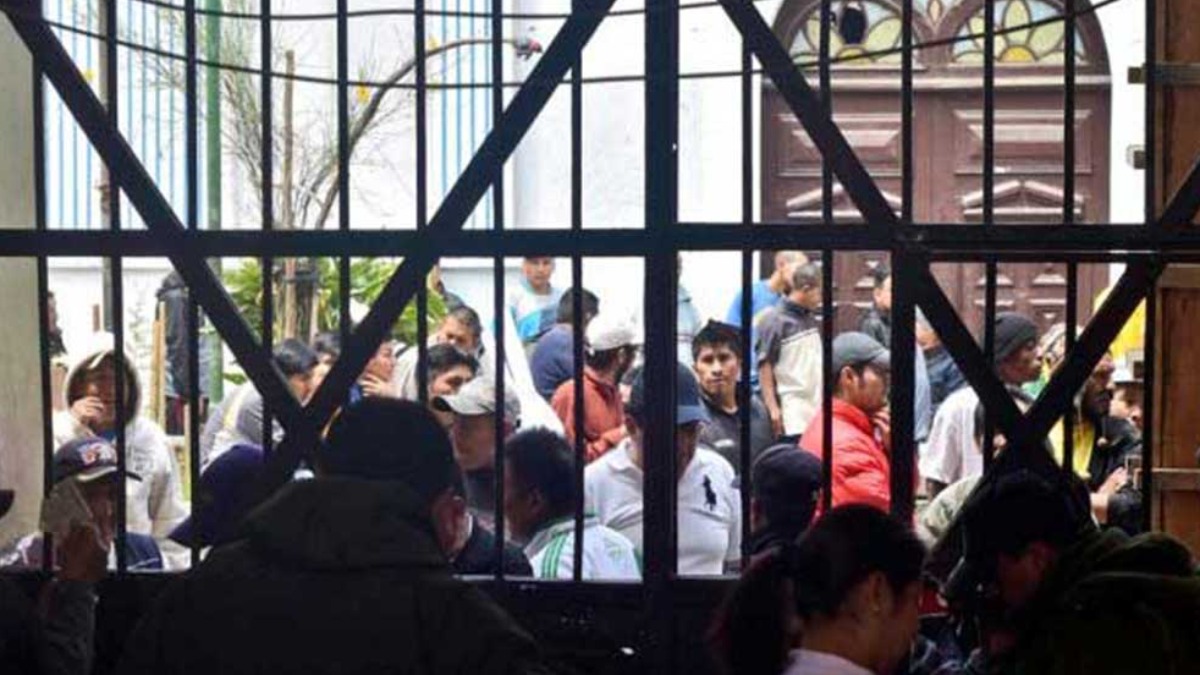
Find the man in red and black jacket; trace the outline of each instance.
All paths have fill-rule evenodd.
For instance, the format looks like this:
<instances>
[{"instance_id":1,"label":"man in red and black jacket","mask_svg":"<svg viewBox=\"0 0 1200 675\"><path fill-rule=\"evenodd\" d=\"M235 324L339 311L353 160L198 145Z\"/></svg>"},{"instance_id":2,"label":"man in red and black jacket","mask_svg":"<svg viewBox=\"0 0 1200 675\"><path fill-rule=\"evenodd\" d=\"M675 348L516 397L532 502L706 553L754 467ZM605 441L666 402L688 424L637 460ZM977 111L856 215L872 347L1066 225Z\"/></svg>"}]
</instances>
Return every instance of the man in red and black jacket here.
<instances>
[{"instance_id":1,"label":"man in red and black jacket","mask_svg":"<svg viewBox=\"0 0 1200 675\"><path fill-rule=\"evenodd\" d=\"M832 488L831 503L833 507L851 503L866 503L887 512L890 506L890 425L888 409L888 397L890 373L890 353L884 346L864 333L848 332L837 336L833 342L832 374L835 379L832 406ZM821 458L823 451L823 411L818 411L803 434L800 448Z\"/></svg>"}]
</instances>

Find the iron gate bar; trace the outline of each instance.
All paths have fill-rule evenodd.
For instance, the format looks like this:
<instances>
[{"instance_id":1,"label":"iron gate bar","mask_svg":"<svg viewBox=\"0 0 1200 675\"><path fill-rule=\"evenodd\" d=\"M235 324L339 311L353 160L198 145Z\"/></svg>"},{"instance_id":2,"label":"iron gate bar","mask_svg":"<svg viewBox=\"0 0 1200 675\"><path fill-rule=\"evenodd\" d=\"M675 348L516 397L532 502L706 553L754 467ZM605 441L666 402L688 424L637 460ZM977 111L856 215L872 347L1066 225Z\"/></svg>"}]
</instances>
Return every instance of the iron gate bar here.
<instances>
[{"instance_id":1,"label":"iron gate bar","mask_svg":"<svg viewBox=\"0 0 1200 675\"><path fill-rule=\"evenodd\" d=\"M1074 348L1067 353L1061 367L1051 378L1029 411L1017 434L1009 437L1019 440L1041 439L1048 433L1055 422L1072 403L1075 394L1083 385L1098 362L1139 304L1153 287L1163 266L1147 262L1133 262L1128 265L1122 276L1080 336Z\"/></svg>"},{"instance_id":2,"label":"iron gate bar","mask_svg":"<svg viewBox=\"0 0 1200 675\"><path fill-rule=\"evenodd\" d=\"M973 335L965 327L953 306L948 300L927 266L914 273L914 288L916 304L922 308L931 325L939 335L970 385L974 388L991 416L995 416L997 424L1002 431L1011 438L1019 426L1021 414L1011 397L995 374L992 366L978 346Z\"/></svg>"},{"instance_id":3,"label":"iron gate bar","mask_svg":"<svg viewBox=\"0 0 1200 675\"><path fill-rule=\"evenodd\" d=\"M148 231L143 234L159 246L156 255L166 255L179 272L250 378L264 395L276 403L276 413L281 413L281 423L290 431L304 426L304 419L281 374L269 359L264 359L250 330L210 268L188 248L186 231L131 148L112 122L107 119L107 113L53 32L43 23L7 13L10 22L30 51L41 70L50 81L124 192L141 215ZM30 0L13 0L17 6L36 4ZM125 255L121 247L115 247L111 253ZM125 232L110 232L110 236L123 237Z\"/></svg>"},{"instance_id":4,"label":"iron gate bar","mask_svg":"<svg viewBox=\"0 0 1200 675\"><path fill-rule=\"evenodd\" d=\"M196 61L197 57L196 0L184 0L185 28L185 142L186 202L184 220L188 231L197 231L199 222L198 82ZM199 358L200 344L199 336L200 326L199 306L189 290L187 294L187 312L185 320L185 335L188 356L186 365L188 383L187 392L182 392L187 398L187 441L189 501L189 513L197 512L200 470L200 445L201 427ZM189 548L191 568L199 564L201 547L198 541L193 540Z\"/></svg>"},{"instance_id":5,"label":"iron gate bar","mask_svg":"<svg viewBox=\"0 0 1200 675\"><path fill-rule=\"evenodd\" d=\"M840 250L890 250L898 246L923 253L935 260L979 260L983 253L1005 260L1121 260L1149 255L1182 261L1200 255L1200 228L1168 228L1156 234L1142 225L1108 224L1065 226L992 225L919 225L882 235L854 225L825 226L758 222L750 225L685 223L668 235L679 250L756 250L804 247ZM119 255L123 257L168 257L184 250L196 257L260 257L267 254L291 257L322 256L401 257L423 236L414 230L291 231L217 230L180 231L167 238L148 230L107 231L49 230L42 232L0 229L0 257L89 257ZM581 248L596 256L638 256L645 253L645 230L630 228L590 228L576 232L569 229L542 230L462 231L442 236L442 256L471 257L541 255L568 257ZM1030 241L1037 241L1038 250L1030 250Z\"/></svg>"},{"instance_id":6,"label":"iron gate bar","mask_svg":"<svg viewBox=\"0 0 1200 675\"><path fill-rule=\"evenodd\" d=\"M678 228L678 181L679 41L677 0L647 0L644 27L645 80L644 89L645 114L644 162L648 170L644 172L645 206L645 235L649 247L644 261L645 363L664 365L644 369L642 374L646 403L642 416L643 497L644 527L643 531L644 581L648 626L646 638L651 661L649 672L674 673L676 624L672 582L678 575L677 524L677 460L675 446L677 412L676 351L678 260L671 233Z\"/></svg>"},{"instance_id":7,"label":"iron gate bar","mask_svg":"<svg viewBox=\"0 0 1200 675\"><path fill-rule=\"evenodd\" d=\"M1144 531L1152 531L1154 495L1153 486L1155 417L1153 417L1158 363L1156 359L1158 346L1157 335L1158 293L1153 287L1147 294L1146 303L1143 362L1144 366L1143 383L1143 421L1141 459L1142 463L1140 488L1144 499L1149 500L1142 510Z\"/></svg>"},{"instance_id":8,"label":"iron gate bar","mask_svg":"<svg viewBox=\"0 0 1200 675\"><path fill-rule=\"evenodd\" d=\"M340 398L356 378L409 300L423 283L424 278L445 247L448 234L460 230L496 176L502 173L504 164L553 93L554 87L531 85L519 90L506 110L485 139L433 218L404 252L405 259L398 267L368 313L343 347L340 357L304 410L314 422L327 421L340 404ZM535 82L556 81L562 78L575 54L581 51L602 20L602 13L593 11L574 16L563 25L530 76ZM614 0L583 0L590 10L598 10L610 8ZM298 462L298 453L291 458Z\"/></svg>"},{"instance_id":9,"label":"iron gate bar","mask_svg":"<svg viewBox=\"0 0 1200 675\"><path fill-rule=\"evenodd\" d=\"M1157 222L1160 227L1169 228L1181 228L1189 226L1200 208L1200 157L1197 157L1184 180L1169 201L1160 218Z\"/></svg>"},{"instance_id":10,"label":"iron gate bar","mask_svg":"<svg viewBox=\"0 0 1200 675\"><path fill-rule=\"evenodd\" d=\"M505 293L504 260L498 253L494 259L493 286L495 304L496 384L495 410L504 411L506 350L504 323L508 318L505 313ZM505 495L504 472L505 468L504 427L505 415L495 415L496 428L495 479L495 560L503 560L506 535L504 505ZM503 78L503 0L492 0L491 37L492 120L499 120L503 113L503 92L499 85ZM496 173L492 186L493 230L501 234L505 228L504 173L502 168ZM497 579L503 579L504 565L497 565ZM576 549L582 545L581 537L577 537ZM515 349L523 349L522 343L518 340ZM581 556L575 561L577 570L580 566Z\"/></svg>"},{"instance_id":11,"label":"iron gate bar","mask_svg":"<svg viewBox=\"0 0 1200 675\"><path fill-rule=\"evenodd\" d=\"M737 385L739 433L739 465L737 473L740 477L740 493L742 512L741 532L750 533L750 499L754 489L751 452L751 388L752 370L757 368L752 340L752 282L753 252L744 249L740 256L740 273L738 285L741 291L741 302L738 308L740 379ZM754 219L753 166L753 57L747 40L743 35L740 46L742 75L740 79L741 127L740 141L741 215L741 228L751 228ZM741 567L747 569L750 554L750 537L744 534L741 543Z\"/></svg>"},{"instance_id":12,"label":"iron gate bar","mask_svg":"<svg viewBox=\"0 0 1200 675\"><path fill-rule=\"evenodd\" d=\"M870 228L881 230L898 225L899 220L833 120L822 109L821 97L815 94L800 71L750 0L722 0L721 5L746 40L785 100L819 150L824 160L823 165L829 167L837 176Z\"/></svg>"},{"instance_id":13,"label":"iron gate bar","mask_svg":"<svg viewBox=\"0 0 1200 675\"><path fill-rule=\"evenodd\" d=\"M51 361L46 333L50 324L48 301L38 302L40 399L42 407L41 421L42 443L42 500L48 496L53 485L53 457L55 450L53 439L53 397L51 381ZM35 234L46 232L46 192L44 182L39 178L44 175L46 162L45 153L45 125L37 124L33 131L33 141ZM31 59L33 120L44 119L45 99L45 88L40 69L35 59ZM39 299L49 299L48 259L43 255L37 255L36 260L37 291ZM42 543L42 573L50 573L53 547L53 535L45 532ZM41 7L39 2L37 9L40 16Z\"/></svg>"},{"instance_id":14,"label":"iron gate bar","mask_svg":"<svg viewBox=\"0 0 1200 675\"><path fill-rule=\"evenodd\" d=\"M422 230L428 223L428 182L427 131L427 66L426 39L427 19L426 0L414 0L414 41L416 62L415 123L417 132L415 136L416 188L415 202L417 231ZM423 405L428 404L428 362L427 355L428 327L427 320L417 320L417 346L418 352L417 375L418 401ZM428 317L428 289L423 285L417 292L417 317ZM342 334L342 345L346 342L351 329L348 321Z\"/></svg>"},{"instance_id":15,"label":"iron gate bar","mask_svg":"<svg viewBox=\"0 0 1200 675\"><path fill-rule=\"evenodd\" d=\"M908 269L927 269L928 265L917 256L904 251L893 251L891 259L892 283L891 362L891 423L890 436L891 444L889 460L890 467L891 511L902 523L913 523L915 464L917 453L915 430L915 392L916 358L914 284Z\"/></svg>"},{"instance_id":16,"label":"iron gate bar","mask_svg":"<svg viewBox=\"0 0 1200 675\"><path fill-rule=\"evenodd\" d=\"M574 514L573 581L582 581L584 522L584 506L586 457L584 428L584 333L582 324L583 308L583 268L581 255L576 250L571 257L572 289L572 371L573 393L571 419L574 426L574 456L573 479L579 499ZM570 179L570 197L571 231L577 233L583 230L583 125L582 68L583 56L581 51L572 65L570 92L570 156L572 161ZM572 11L579 10L579 0L572 0Z\"/></svg>"}]
</instances>

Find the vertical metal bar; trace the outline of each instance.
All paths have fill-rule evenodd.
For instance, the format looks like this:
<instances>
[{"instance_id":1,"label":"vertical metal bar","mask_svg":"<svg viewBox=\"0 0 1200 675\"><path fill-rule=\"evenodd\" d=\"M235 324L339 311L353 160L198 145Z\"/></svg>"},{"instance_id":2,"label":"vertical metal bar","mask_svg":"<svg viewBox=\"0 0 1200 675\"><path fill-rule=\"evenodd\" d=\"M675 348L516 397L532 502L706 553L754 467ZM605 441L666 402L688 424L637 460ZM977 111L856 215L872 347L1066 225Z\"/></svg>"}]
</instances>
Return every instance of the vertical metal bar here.
<instances>
[{"instance_id":1,"label":"vertical metal bar","mask_svg":"<svg viewBox=\"0 0 1200 675\"><path fill-rule=\"evenodd\" d=\"M831 372L833 360L833 329L836 312L833 289L834 279L834 257L832 249L824 249L822 253L822 304L823 310L821 326L822 358L822 403L820 407L822 430L822 446L821 450L822 470L822 510L826 512L832 508L833 472L832 406L835 383L840 374ZM824 206L829 207L830 203L828 196L823 199Z\"/></svg>"},{"instance_id":2,"label":"vertical metal bar","mask_svg":"<svg viewBox=\"0 0 1200 675\"><path fill-rule=\"evenodd\" d=\"M574 389L573 416L576 464L575 482L580 500L575 509L573 568L575 581L581 581L582 573L584 522L583 504L584 484L584 469L586 462L584 424L584 391L582 307L583 270L581 257L577 254L572 256L573 319L572 323L574 356L573 367ZM583 201L582 86L582 50L573 63L570 86L571 110L570 130L571 136L571 229L576 232L583 231ZM579 12L582 8L581 0L572 0L572 12Z\"/></svg>"},{"instance_id":3,"label":"vertical metal bar","mask_svg":"<svg viewBox=\"0 0 1200 675\"><path fill-rule=\"evenodd\" d=\"M503 328L505 319L505 285L503 256L497 255L494 259L493 279L496 344L496 427L495 487L496 509L496 560L502 560L505 540L504 512L504 423L505 369L505 332ZM492 0L491 6L492 104L492 120L499 120L503 113L503 44L502 40L504 0ZM496 173L492 188L494 211L493 230L502 234L505 227L503 166ZM504 579L503 566L497 566L497 579Z\"/></svg>"},{"instance_id":4,"label":"vertical metal bar","mask_svg":"<svg viewBox=\"0 0 1200 675\"><path fill-rule=\"evenodd\" d=\"M119 469L123 474L127 467L126 424L130 411L126 410L124 391L129 384L125 373L123 272L122 257L116 255L110 259L109 274L111 309L114 349L115 416L116 420L115 437ZM118 42L117 0L105 0L105 93L110 122L116 127L119 123ZM124 574L127 567L126 545L127 531L127 495L124 486L118 491L116 553L118 573ZM121 211L120 188L113 180L113 174L110 169L107 173L108 192L109 228L114 231L121 230Z\"/></svg>"},{"instance_id":5,"label":"vertical metal bar","mask_svg":"<svg viewBox=\"0 0 1200 675\"><path fill-rule=\"evenodd\" d=\"M1153 483L1155 430L1157 422L1155 417L1154 402L1156 392L1158 339L1157 334L1158 297L1156 284L1148 290L1146 297L1146 318L1143 349L1143 425L1141 457L1142 461L1141 488L1143 503L1143 527L1145 531L1150 531L1154 525L1153 512L1154 505L1157 501Z\"/></svg>"},{"instance_id":6,"label":"vertical metal bar","mask_svg":"<svg viewBox=\"0 0 1200 675\"><path fill-rule=\"evenodd\" d=\"M983 7L984 19L983 106L983 175L982 179L983 201L983 227L994 225L994 181L995 159L994 144L995 132L995 0L986 0ZM984 351L989 364L995 369L994 356L997 266L993 257L986 261L985 270ZM995 425L992 414L985 407L983 450L985 471L990 467L995 451L994 445Z\"/></svg>"},{"instance_id":7,"label":"vertical metal bar","mask_svg":"<svg viewBox=\"0 0 1200 675\"><path fill-rule=\"evenodd\" d=\"M1064 72L1063 167L1063 225L1070 225L1075 223L1076 180L1075 171L1076 155L1075 140L1076 136L1075 129L1076 106L1075 95L1077 66L1076 61L1076 9L1075 0L1066 0L1067 11L1065 17Z\"/></svg>"},{"instance_id":8,"label":"vertical metal bar","mask_svg":"<svg viewBox=\"0 0 1200 675\"><path fill-rule=\"evenodd\" d=\"M742 555L741 568L746 570L750 554L751 530L751 498L754 489L752 472L751 441L751 374L758 364L754 363L752 337L752 279L753 251L745 248L741 253L741 264L739 284L741 291L741 304L739 308L741 346L740 350L741 370L738 386L739 438L740 450L739 465L741 508ZM741 223L744 228L753 227L753 57L748 40L743 37L741 43L741 64L740 87L741 109Z\"/></svg>"},{"instance_id":9,"label":"vertical metal bar","mask_svg":"<svg viewBox=\"0 0 1200 675\"><path fill-rule=\"evenodd\" d=\"M428 217L428 193L427 94L426 31L427 27L426 0L414 0L414 39L416 54L416 108L415 115L416 137L416 229L421 230L426 226ZM417 351L418 356L417 375L418 399L423 405L428 403L428 374L427 353L428 331L428 290L424 285L417 293ZM444 123L441 130L444 139L447 133ZM443 117L446 98L443 94ZM443 151L443 173L446 155Z\"/></svg>"},{"instance_id":10,"label":"vertical metal bar","mask_svg":"<svg viewBox=\"0 0 1200 675\"><path fill-rule=\"evenodd\" d=\"M1156 183L1157 177L1158 146L1157 119L1157 76L1156 67L1158 48L1158 19L1157 10L1158 0L1145 0L1145 51L1143 72L1144 76L1144 170L1144 225L1151 230L1152 237L1159 229L1156 217L1159 208Z\"/></svg>"},{"instance_id":11,"label":"vertical metal bar","mask_svg":"<svg viewBox=\"0 0 1200 675\"><path fill-rule=\"evenodd\" d=\"M643 435L644 481L644 536L646 601L653 628L649 650L653 672L674 672L675 621L672 603L673 581L677 575L676 462L674 447L677 390L674 365L676 358L677 258L671 235L678 223L677 169L679 45L677 0L650 0L646 3L645 38L645 227L651 244L645 267L646 354L643 375L647 396Z\"/></svg>"},{"instance_id":12,"label":"vertical metal bar","mask_svg":"<svg viewBox=\"0 0 1200 675\"><path fill-rule=\"evenodd\" d=\"M1064 356L1074 348L1076 340L1078 313L1078 264L1070 261L1067 265L1066 309L1066 329L1064 337ZM1076 419L1077 408L1073 403L1068 409L1063 418L1063 450L1062 465L1064 470L1068 475L1074 471L1073 463L1075 454L1075 432L1076 424L1085 421Z\"/></svg>"},{"instance_id":13,"label":"vertical metal bar","mask_svg":"<svg viewBox=\"0 0 1200 675\"><path fill-rule=\"evenodd\" d=\"M188 229L194 231L199 227L199 191L197 46L196 23L196 0L185 0L184 8L185 28L185 117L186 209L185 218ZM200 470L200 442L201 428L199 356L200 343L199 339L200 319L198 304L189 289L187 296L186 335L188 359L186 364L188 385L187 398L188 421L187 436L188 440L190 513L196 513ZM200 562L200 544L194 541L190 548L190 561L193 568Z\"/></svg>"},{"instance_id":14,"label":"vertical metal bar","mask_svg":"<svg viewBox=\"0 0 1200 675\"><path fill-rule=\"evenodd\" d=\"M832 405L835 380L838 374L831 373L833 328L836 311L833 289L834 279L833 271L834 255L832 250L826 248L822 253L822 322L821 327L822 349L822 402L819 408L822 416L822 462L823 470L822 509L827 512L832 506L833 445L832 440ZM832 117L831 60L831 33L833 20L831 0L821 0L818 53L819 69L818 73L820 94L823 112ZM821 177L822 203L822 224L827 227L833 226L832 190L833 176L828 162L823 162Z\"/></svg>"},{"instance_id":15,"label":"vertical metal bar","mask_svg":"<svg viewBox=\"0 0 1200 675\"><path fill-rule=\"evenodd\" d=\"M271 0L260 0L261 65L262 71L260 86L260 105L262 112L262 138L260 162L261 167L262 229L268 231L274 229L273 148L273 66L272 9ZM264 255L261 264L263 295L262 328L262 345L267 359L272 357L274 339L274 257ZM265 455L272 453L272 437L273 420L269 399L263 398L263 434L262 443Z\"/></svg>"},{"instance_id":16,"label":"vertical metal bar","mask_svg":"<svg viewBox=\"0 0 1200 675\"><path fill-rule=\"evenodd\" d=\"M338 99L337 112L338 162L339 231L348 232L351 224L350 173L351 146L349 113L348 18L348 0L336 0L337 95ZM345 344L348 340L351 329L350 313L351 281L350 258L342 255L338 260L338 270L339 344Z\"/></svg>"},{"instance_id":17,"label":"vertical metal bar","mask_svg":"<svg viewBox=\"0 0 1200 675\"><path fill-rule=\"evenodd\" d=\"M904 248L895 245L891 251L893 313L891 342L893 371L892 375L891 460L891 511L902 522L911 522L915 505L913 493L916 451L915 368L915 306L912 286L905 271L926 264L908 255ZM915 177L913 125L914 94L913 87L913 0L902 0L901 115L902 121L901 225L912 225L914 217L914 187ZM896 397L897 385L901 395Z\"/></svg>"},{"instance_id":18,"label":"vertical metal bar","mask_svg":"<svg viewBox=\"0 0 1200 675\"><path fill-rule=\"evenodd\" d=\"M989 257L985 264L985 272L986 280L983 325L985 359L994 372L996 371L994 358L995 350L996 282L996 264L993 258ZM984 405L985 409L982 449L985 473L990 467L995 455L995 446L994 439L996 431L995 419L992 413L988 411L981 396L979 405ZM989 191L985 195L985 211L991 200Z\"/></svg>"},{"instance_id":19,"label":"vertical metal bar","mask_svg":"<svg viewBox=\"0 0 1200 675\"><path fill-rule=\"evenodd\" d=\"M53 456L55 451L53 433L53 403L51 358L47 333L49 326L49 309L47 301L49 297L48 261L45 255L39 255L36 260L39 336L39 370L41 382L40 398L42 411L41 421L43 472L43 499L48 496L53 485ZM34 135L33 140L35 218L35 227L38 232L45 232L47 227L46 168L46 145L45 95L44 82L36 59L32 59L32 78ZM53 534L43 532L42 572L50 572L52 568ZM40 17L43 11L42 3L34 3Z\"/></svg>"},{"instance_id":20,"label":"vertical metal bar","mask_svg":"<svg viewBox=\"0 0 1200 675\"><path fill-rule=\"evenodd\" d=\"M890 452L891 480L891 511L902 523L913 523L916 446L915 435L915 387L916 347L914 327L915 321L915 309L912 285L908 274L892 274L893 305L892 310L891 363L892 367ZM913 269L915 265L906 252L893 249L893 272L899 269Z\"/></svg>"}]
</instances>

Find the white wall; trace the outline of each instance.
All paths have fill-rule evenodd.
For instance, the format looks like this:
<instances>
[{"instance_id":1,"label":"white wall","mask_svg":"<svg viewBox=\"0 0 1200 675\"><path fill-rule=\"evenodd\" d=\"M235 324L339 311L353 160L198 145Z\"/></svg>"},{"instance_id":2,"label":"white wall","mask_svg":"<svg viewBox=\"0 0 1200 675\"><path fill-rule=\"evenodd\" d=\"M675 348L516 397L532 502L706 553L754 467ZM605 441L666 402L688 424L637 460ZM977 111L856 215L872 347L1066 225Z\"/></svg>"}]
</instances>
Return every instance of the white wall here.
<instances>
[{"instance_id":1,"label":"white wall","mask_svg":"<svg viewBox=\"0 0 1200 675\"><path fill-rule=\"evenodd\" d=\"M43 484L43 449L38 304L36 268L32 259L0 258L0 279L3 285L0 294L0 344L5 344L5 358L0 360L0 488L15 490L13 509L0 522L0 544L36 529ZM0 196L4 209L0 227L31 230L35 224L33 154L33 128L31 58L7 21L0 20L0 74L0 125Z\"/></svg>"}]
</instances>

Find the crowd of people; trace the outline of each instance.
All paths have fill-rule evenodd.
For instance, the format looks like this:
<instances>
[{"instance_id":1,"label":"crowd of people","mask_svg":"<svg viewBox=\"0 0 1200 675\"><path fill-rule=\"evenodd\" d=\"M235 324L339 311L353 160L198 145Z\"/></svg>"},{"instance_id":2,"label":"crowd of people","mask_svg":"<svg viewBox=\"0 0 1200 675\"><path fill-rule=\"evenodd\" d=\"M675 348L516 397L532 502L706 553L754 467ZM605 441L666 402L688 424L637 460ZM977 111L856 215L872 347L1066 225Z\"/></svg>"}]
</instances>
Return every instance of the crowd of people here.
<instances>
[{"instance_id":1,"label":"crowd of people","mask_svg":"<svg viewBox=\"0 0 1200 675\"><path fill-rule=\"evenodd\" d=\"M479 313L439 286L449 309L423 349L386 340L371 357L302 473L252 514L264 460L263 442L280 442L283 428L266 422L263 397L248 382L211 407L199 444L202 471L188 513L177 465L161 428L141 414L138 371L103 335L68 371L55 421L54 485L44 501L43 532L31 533L0 551L0 565L41 567L44 557L83 593L120 555L130 570L186 569L192 547L203 549L204 563L167 593L130 642L131 672L175 669L178 659L213 670L239 670L229 660L240 651L200 649L209 639L246 647L282 669L335 657L327 643L297 645L284 635L257 636L254 628L288 615L305 627L362 625L355 611L379 618L336 649L346 669L418 659L450 669L487 671L500 664L539 668L535 644L500 611L449 574L624 581L641 578L644 541L647 399L639 326L594 294L551 286L552 258L526 258L508 309L525 357L498 364ZM873 303L856 330L837 334L826 371L820 335L825 309L821 267L799 251L780 251L771 276L751 287L751 325L741 326L743 298L733 297L726 321L702 321L694 308L680 314L674 433L678 575L707 576L736 572L745 558L753 561L718 621L715 640L733 672L891 672L910 652L917 625L916 598L926 551L949 537L963 537L974 585L999 584L1000 603L1015 613L1048 578L1065 604L1083 580L1054 578L1055 564L1077 546L1101 546L1119 562L1142 525L1142 501L1130 464L1141 452L1135 404L1116 411L1113 358L1102 359L1078 397L1070 444L1060 423L1036 452L1073 470L1050 479L1038 476L1000 487L982 476L986 410L919 314L914 409L922 506L913 524L892 521L890 393L891 275L883 266L873 269ZM1026 407L1064 358L1065 329L1042 334L1030 318L1007 312L995 316L994 369L1019 407ZM340 354L337 335L319 334L310 344L290 338L275 346L274 361L298 401L310 397ZM1061 519L1023 527L995 515L1017 493ZM1156 575L1184 576L1186 554L1161 541L1145 559L1129 554ZM994 662L1027 637L1008 617L982 652ZM472 644L442 645L438 635L469 625ZM751 477L749 532L743 532L742 473ZM116 512L122 501L127 532L122 551L115 551ZM1028 565L1021 594L1006 588L1014 565ZM825 406L830 408L830 475L825 475ZM576 514L583 509L582 540L576 557ZM505 369L503 396L497 396L497 368ZM1000 454L1010 450L999 434L991 442ZM496 547L501 512L506 546ZM574 324L580 324L585 343L576 346ZM832 399L824 401L825 377L831 378ZM745 339L754 364L742 364ZM1054 608L1072 620L1073 604ZM78 602L58 615L78 616ZM585 357L576 380L576 352Z\"/></svg>"}]
</instances>

